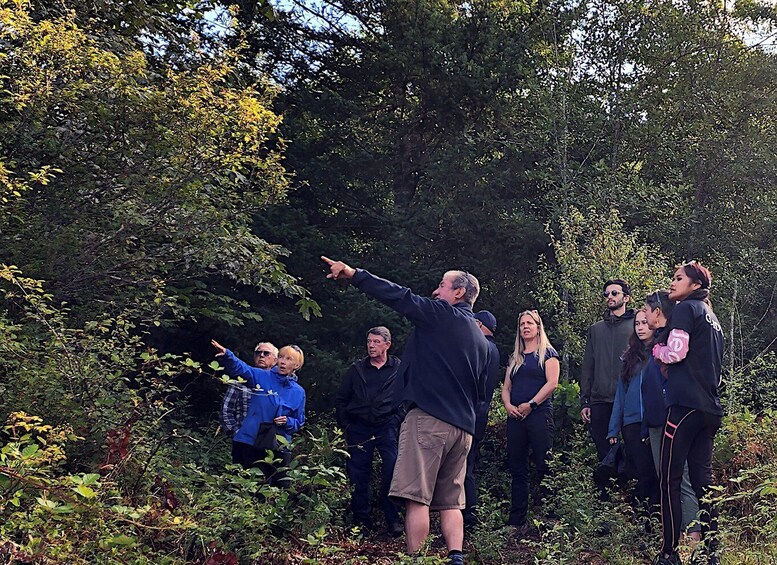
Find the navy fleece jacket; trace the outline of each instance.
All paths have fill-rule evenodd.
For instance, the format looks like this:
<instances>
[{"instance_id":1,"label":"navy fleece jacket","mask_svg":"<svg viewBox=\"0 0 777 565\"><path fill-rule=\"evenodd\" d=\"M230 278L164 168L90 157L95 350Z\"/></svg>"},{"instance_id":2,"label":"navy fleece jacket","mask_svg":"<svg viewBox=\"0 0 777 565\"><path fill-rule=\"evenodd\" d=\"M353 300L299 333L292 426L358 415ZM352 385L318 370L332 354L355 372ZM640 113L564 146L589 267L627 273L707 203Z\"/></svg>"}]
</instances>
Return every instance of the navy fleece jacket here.
<instances>
[{"instance_id":1,"label":"navy fleece jacket","mask_svg":"<svg viewBox=\"0 0 777 565\"><path fill-rule=\"evenodd\" d=\"M445 301L415 295L407 288L373 275L358 268L352 282L356 288L389 306L413 323L414 329L407 342L398 376L401 401L414 405L431 415L471 434L475 433L475 409L478 401L483 399L489 358L489 344L475 322L471 306L465 303L450 304Z\"/></svg>"}]
</instances>

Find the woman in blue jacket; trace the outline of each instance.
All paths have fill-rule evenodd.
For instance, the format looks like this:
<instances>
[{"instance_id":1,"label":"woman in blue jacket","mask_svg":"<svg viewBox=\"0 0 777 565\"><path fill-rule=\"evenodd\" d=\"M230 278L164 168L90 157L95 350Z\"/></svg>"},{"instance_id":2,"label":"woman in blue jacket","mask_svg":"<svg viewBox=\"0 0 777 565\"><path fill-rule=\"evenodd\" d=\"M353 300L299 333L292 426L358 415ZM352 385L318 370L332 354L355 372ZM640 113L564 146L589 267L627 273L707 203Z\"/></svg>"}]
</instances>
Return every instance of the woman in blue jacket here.
<instances>
[{"instance_id":1,"label":"woman in blue jacket","mask_svg":"<svg viewBox=\"0 0 777 565\"><path fill-rule=\"evenodd\" d=\"M277 365L271 369L262 369L250 366L239 359L229 350L212 339L212 345L219 351L216 355L224 365L225 371L230 377L244 379L252 394L247 413L240 428L233 438L232 458L234 463L240 464L245 468L258 467L263 470L270 484L276 485L285 478L275 465L265 463L268 448L272 451L275 459L280 459L282 467L287 467L291 460L290 437L301 428L305 420L305 391L297 382L296 371L304 364L304 353L297 345L287 345L279 350Z\"/></svg>"},{"instance_id":2,"label":"woman in blue jacket","mask_svg":"<svg viewBox=\"0 0 777 565\"><path fill-rule=\"evenodd\" d=\"M618 435L622 436L626 449L626 456L637 477L637 483L634 495L640 510L647 512L658 502L658 478L654 470L650 448L642 442L641 431L644 410L641 390L645 370L649 356L648 348L652 343L653 335L648 326L645 310L641 309L636 314L634 320L634 332L629 339L628 346L622 357L621 374L617 384L616 393L609 425L608 438L610 444L618 443Z\"/></svg>"}]
</instances>

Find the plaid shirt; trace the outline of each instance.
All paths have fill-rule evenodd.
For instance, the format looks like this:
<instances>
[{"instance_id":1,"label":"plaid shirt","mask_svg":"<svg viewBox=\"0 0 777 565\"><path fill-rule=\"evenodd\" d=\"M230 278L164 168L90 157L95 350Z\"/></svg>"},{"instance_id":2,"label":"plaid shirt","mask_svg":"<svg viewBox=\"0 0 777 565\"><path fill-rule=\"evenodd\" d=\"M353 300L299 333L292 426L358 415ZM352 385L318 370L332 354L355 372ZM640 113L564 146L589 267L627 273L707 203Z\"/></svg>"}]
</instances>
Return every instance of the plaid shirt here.
<instances>
[{"instance_id":1,"label":"plaid shirt","mask_svg":"<svg viewBox=\"0 0 777 565\"><path fill-rule=\"evenodd\" d=\"M228 388L224 398L221 410L221 419L224 429L229 436L234 436L240 428L247 413L251 395L250 390L245 386L238 384L231 384Z\"/></svg>"}]
</instances>

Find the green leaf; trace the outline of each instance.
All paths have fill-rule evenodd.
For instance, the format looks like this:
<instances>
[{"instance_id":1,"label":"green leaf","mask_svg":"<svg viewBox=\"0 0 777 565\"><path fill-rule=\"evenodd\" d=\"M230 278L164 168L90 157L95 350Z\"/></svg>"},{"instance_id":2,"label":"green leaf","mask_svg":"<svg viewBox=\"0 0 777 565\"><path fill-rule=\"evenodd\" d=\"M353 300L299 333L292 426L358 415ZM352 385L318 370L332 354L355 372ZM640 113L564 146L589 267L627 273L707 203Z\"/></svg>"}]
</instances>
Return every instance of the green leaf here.
<instances>
[{"instance_id":1,"label":"green leaf","mask_svg":"<svg viewBox=\"0 0 777 565\"><path fill-rule=\"evenodd\" d=\"M78 485L72 489L77 493L85 498L90 499L95 497L96 493L94 490L87 486L82 485Z\"/></svg>"},{"instance_id":2,"label":"green leaf","mask_svg":"<svg viewBox=\"0 0 777 565\"><path fill-rule=\"evenodd\" d=\"M84 474L82 478L82 484L86 485L95 484L99 481L101 475L97 474Z\"/></svg>"},{"instance_id":3,"label":"green leaf","mask_svg":"<svg viewBox=\"0 0 777 565\"><path fill-rule=\"evenodd\" d=\"M27 459L31 458L34 454L38 452L39 448L38 444L32 444L27 446L23 449L21 453L22 459Z\"/></svg>"},{"instance_id":4,"label":"green leaf","mask_svg":"<svg viewBox=\"0 0 777 565\"><path fill-rule=\"evenodd\" d=\"M126 547L134 545L136 542L135 538L122 534L108 539L106 542L109 546L124 546Z\"/></svg>"},{"instance_id":5,"label":"green leaf","mask_svg":"<svg viewBox=\"0 0 777 565\"><path fill-rule=\"evenodd\" d=\"M45 508L49 509L53 509L57 506L56 502L40 497L39 496L36 500L40 506L42 506Z\"/></svg>"}]
</instances>

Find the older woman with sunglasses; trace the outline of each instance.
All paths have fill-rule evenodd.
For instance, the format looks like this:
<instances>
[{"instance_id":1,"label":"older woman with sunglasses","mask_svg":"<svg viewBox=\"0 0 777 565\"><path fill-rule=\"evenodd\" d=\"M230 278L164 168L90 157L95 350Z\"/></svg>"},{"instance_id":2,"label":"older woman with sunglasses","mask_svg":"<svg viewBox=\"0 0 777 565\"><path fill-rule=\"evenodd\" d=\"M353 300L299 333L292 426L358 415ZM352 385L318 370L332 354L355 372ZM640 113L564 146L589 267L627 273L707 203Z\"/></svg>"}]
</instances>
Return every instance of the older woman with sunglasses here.
<instances>
[{"instance_id":1,"label":"older woman with sunglasses","mask_svg":"<svg viewBox=\"0 0 777 565\"><path fill-rule=\"evenodd\" d=\"M249 366L213 339L212 344L225 367L225 372L231 377L244 379L252 394L246 417L233 439L232 461L246 468L258 466L264 471L271 485L279 484L285 477L274 465L263 464L269 450L273 452L275 459L280 459L283 467L287 467L291 460L290 440L292 435L301 428L305 420L305 390L298 384L295 372L304 365L304 353L297 345L286 345L279 350L276 366L268 370ZM277 435L284 439L279 445Z\"/></svg>"},{"instance_id":2,"label":"older woman with sunglasses","mask_svg":"<svg viewBox=\"0 0 777 565\"><path fill-rule=\"evenodd\" d=\"M551 398L558 384L560 366L558 354L549 341L541 318L536 310L526 310L519 315L515 346L507 367L502 397L508 416L507 430L508 464L512 479L510 516L507 523L518 528L519 534L527 531L527 516L529 489L529 471L528 462L530 449L540 483L548 470L547 459L553 444L554 424Z\"/></svg>"},{"instance_id":3,"label":"older woman with sunglasses","mask_svg":"<svg viewBox=\"0 0 777 565\"><path fill-rule=\"evenodd\" d=\"M715 435L721 424L722 412L718 389L721 377L723 356L723 335L721 327L708 301L712 277L709 270L694 260L677 267L670 285L668 299L677 302L667 326L666 342L656 344L652 352L655 359L667 366L667 401L668 411L662 440L660 484L661 494L661 514L663 529L663 546L654 563L661 565L675 565L681 562L677 553L682 522L680 486L686 459L691 483L700 504L701 537L706 543L706 564L719 563L716 553L716 510L706 499L712 480L712 452Z\"/></svg>"}]
</instances>

